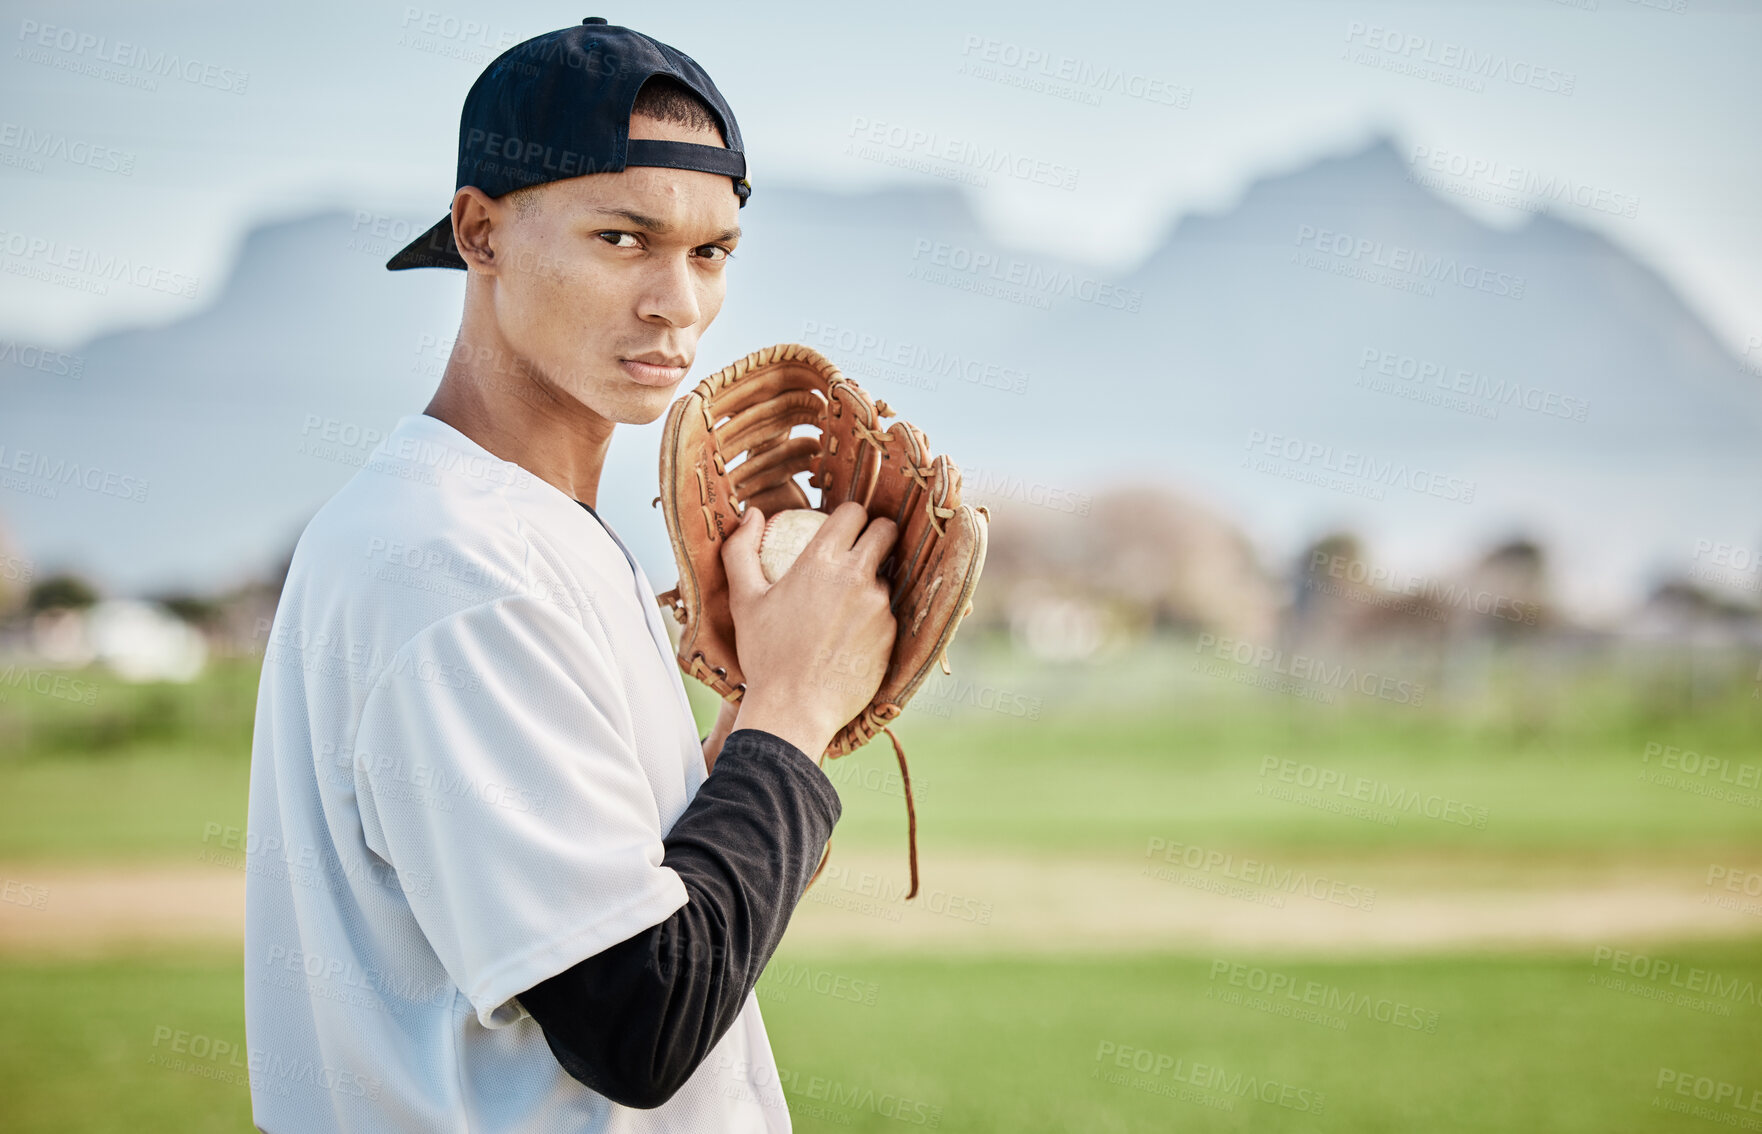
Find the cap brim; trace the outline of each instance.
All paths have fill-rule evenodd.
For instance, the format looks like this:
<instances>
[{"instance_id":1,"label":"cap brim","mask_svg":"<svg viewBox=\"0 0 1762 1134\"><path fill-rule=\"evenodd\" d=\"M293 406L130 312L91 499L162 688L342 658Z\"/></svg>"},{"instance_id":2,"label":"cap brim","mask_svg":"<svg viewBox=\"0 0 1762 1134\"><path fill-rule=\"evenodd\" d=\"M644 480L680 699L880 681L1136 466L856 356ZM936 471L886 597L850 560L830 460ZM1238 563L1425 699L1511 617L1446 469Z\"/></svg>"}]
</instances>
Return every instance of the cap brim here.
<instances>
[{"instance_id":1,"label":"cap brim","mask_svg":"<svg viewBox=\"0 0 1762 1134\"><path fill-rule=\"evenodd\" d=\"M435 225L391 258L386 265L387 270L399 270L413 268L438 267L468 270L466 264L458 252L453 235L451 213L449 212Z\"/></svg>"}]
</instances>

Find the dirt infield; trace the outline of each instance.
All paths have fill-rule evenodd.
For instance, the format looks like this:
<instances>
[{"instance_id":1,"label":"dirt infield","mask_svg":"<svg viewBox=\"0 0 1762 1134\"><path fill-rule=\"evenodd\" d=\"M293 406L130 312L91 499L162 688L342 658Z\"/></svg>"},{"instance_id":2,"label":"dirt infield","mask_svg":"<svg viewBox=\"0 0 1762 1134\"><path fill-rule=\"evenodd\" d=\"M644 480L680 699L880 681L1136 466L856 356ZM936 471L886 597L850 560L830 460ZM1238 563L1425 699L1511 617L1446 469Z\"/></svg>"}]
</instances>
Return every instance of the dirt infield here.
<instances>
[{"instance_id":1,"label":"dirt infield","mask_svg":"<svg viewBox=\"0 0 1762 1134\"><path fill-rule=\"evenodd\" d=\"M244 874L210 866L86 867L64 868L21 863L0 865L0 879L21 901L0 901L0 951L82 956L126 952L146 946L243 942Z\"/></svg>"},{"instance_id":2,"label":"dirt infield","mask_svg":"<svg viewBox=\"0 0 1762 1134\"><path fill-rule=\"evenodd\" d=\"M1570 949L1587 945L1762 936L1762 901L1729 898L1687 868L1622 865L1576 870L1534 870L1515 880L1501 871L1479 871L1477 884L1447 884L1463 871L1317 862L1274 870L1246 860L1199 869L1150 858L1139 861L926 856L920 896L905 902L906 868L898 856L843 852L836 845L825 873L805 897L787 937L789 948L1020 954L1210 951L1219 947L1319 955ZM244 873L214 866L68 867L0 863L0 952L87 956L178 946L229 948L242 942Z\"/></svg>"},{"instance_id":3,"label":"dirt infield","mask_svg":"<svg viewBox=\"0 0 1762 1134\"><path fill-rule=\"evenodd\" d=\"M789 932L789 943L804 947L910 948L930 944L938 950L1017 953L1200 952L1222 947L1313 955L1416 953L1473 950L1571 949L1590 944L1762 936L1762 904L1749 913L1709 902L1709 889L1681 871L1597 870L1534 878L1531 885L1428 883L1423 872L1341 863L1259 869L1234 861L1227 873L1151 860L1135 863L1056 860L1044 863L970 858L928 864L917 900L904 902L906 871L894 857L840 856L836 850L825 874L803 901Z\"/></svg>"}]
</instances>

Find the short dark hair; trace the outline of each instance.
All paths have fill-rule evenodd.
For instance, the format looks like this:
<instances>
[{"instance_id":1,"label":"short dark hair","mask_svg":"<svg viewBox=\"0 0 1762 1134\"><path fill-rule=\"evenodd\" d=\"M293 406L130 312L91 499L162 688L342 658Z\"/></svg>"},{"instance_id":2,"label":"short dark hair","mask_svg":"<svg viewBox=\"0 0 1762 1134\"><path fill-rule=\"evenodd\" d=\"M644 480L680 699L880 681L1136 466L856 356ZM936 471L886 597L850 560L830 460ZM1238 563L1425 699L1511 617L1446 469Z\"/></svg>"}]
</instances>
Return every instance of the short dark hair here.
<instances>
[{"instance_id":1,"label":"short dark hair","mask_svg":"<svg viewBox=\"0 0 1762 1134\"><path fill-rule=\"evenodd\" d=\"M632 108L632 117L639 115L692 129L714 131L721 137L721 126L712 108L686 85L666 75L655 75L646 81L639 91ZM531 217L538 211L539 198L536 192L543 185L535 185L512 191L505 197L514 205L517 215L523 219Z\"/></svg>"},{"instance_id":2,"label":"short dark hair","mask_svg":"<svg viewBox=\"0 0 1762 1134\"><path fill-rule=\"evenodd\" d=\"M721 125L714 111L704 100L683 83L667 75L655 75L648 79L639 91L632 108L632 116L640 115L692 129L716 131L721 136ZM723 145L728 141L723 137Z\"/></svg>"}]
</instances>

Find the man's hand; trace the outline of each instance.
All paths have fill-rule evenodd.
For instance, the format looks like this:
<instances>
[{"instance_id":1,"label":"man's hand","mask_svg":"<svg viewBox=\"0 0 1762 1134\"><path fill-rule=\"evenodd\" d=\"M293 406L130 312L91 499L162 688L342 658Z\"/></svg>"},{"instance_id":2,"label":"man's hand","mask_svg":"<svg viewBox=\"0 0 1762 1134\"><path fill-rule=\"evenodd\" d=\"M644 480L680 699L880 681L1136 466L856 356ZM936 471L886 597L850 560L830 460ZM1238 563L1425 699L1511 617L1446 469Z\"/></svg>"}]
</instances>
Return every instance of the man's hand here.
<instances>
[{"instance_id":1,"label":"man's hand","mask_svg":"<svg viewBox=\"0 0 1762 1134\"><path fill-rule=\"evenodd\" d=\"M736 650L747 683L733 727L762 729L781 737L817 760L840 729L866 707L879 687L897 634L888 585L877 573L898 535L898 525L882 516L871 520L862 505L848 501L836 507L787 572L776 583L766 584L756 553L766 518L757 506L747 505L739 529L724 542L722 553L730 584L730 612L736 627Z\"/></svg>"}]
</instances>

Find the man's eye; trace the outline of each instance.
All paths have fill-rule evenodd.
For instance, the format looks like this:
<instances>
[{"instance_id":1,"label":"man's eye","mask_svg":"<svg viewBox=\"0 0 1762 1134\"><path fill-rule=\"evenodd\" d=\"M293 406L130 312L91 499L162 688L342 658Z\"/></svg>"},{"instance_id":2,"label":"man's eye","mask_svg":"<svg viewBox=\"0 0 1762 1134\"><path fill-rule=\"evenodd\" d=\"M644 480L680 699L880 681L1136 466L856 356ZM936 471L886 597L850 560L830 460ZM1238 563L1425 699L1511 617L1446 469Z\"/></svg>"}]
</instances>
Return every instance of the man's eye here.
<instances>
[{"instance_id":1,"label":"man's eye","mask_svg":"<svg viewBox=\"0 0 1762 1134\"><path fill-rule=\"evenodd\" d=\"M726 261L731 254L730 249L717 245L706 245L697 249L697 253L704 258L716 262Z\"/></svg>"},{"instance_id":2,"label":"man's eye","mask_svg":"<svg viewBox=\"0 0 1762 1134\"><path fill-rule=\"evenodd\" d=\"M624 248L639 248L640 244L635 234L627 232L608 231L599 233L600 238L617 247ZM620 243L627 240L629 243Z\"/></svg>"}]
</instances>

